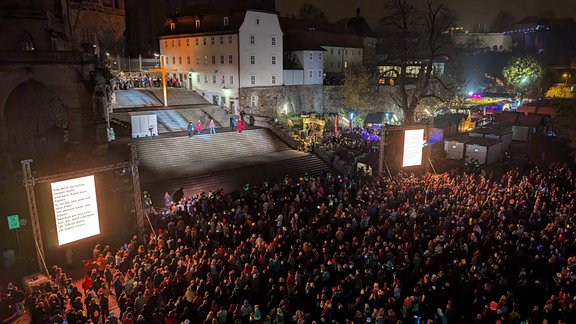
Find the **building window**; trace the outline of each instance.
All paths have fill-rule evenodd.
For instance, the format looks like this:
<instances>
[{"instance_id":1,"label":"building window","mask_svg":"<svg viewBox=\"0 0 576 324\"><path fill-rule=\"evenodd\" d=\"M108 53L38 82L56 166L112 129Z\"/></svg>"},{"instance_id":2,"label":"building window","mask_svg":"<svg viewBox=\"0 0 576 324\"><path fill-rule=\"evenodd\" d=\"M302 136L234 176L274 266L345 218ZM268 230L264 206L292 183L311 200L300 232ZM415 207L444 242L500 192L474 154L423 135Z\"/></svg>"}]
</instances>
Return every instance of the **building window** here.
<instances>
[{"instance_id":1,"label":"building window","mask_svg":"<svg viewBox=\"0 0 576 324\"><path fill-rule=\"evenodd\" d=\"M172 57L172 64L176 64L176 58L174 57Z\"/></svg>"},{"instance_id":2,"label":"building window","mask_svg":"<svg viewBox=\"0 0 576 324\"><path fill-rule=\"evenodd\" d=\"M272 65L275 65L276 63L276 56L272 56Z\"/></svg>"},{"instance_id":3,"label":"building window","mask_svg":"<svg viewBox=\"0 0 576 324\"><path fill-rule=\"evenodd\" d=\"M229 55L228 61L229 59L229 64L233 64L233 56L231 55Z\"/></svg>"},{"instance_id":4,"label":"building window","mask_svg":"<svg viewBox=\"0 0 576 324\"><path fill-rule=\"evenodd\" d=\"M276 76L272 76L272 82L270 83L275 84L276 84Z\"/></svg>"},{"instance_id":5,"label":"building window","mask_svg":"<svg viewBox=\"0 0 576 324\"><path fill-rule=\"evenodd\" d=\"M204 63L205 65L208 64L208 56L204 56Z\"/></svg>"},{"instance_id":6,"label":"building window","mask_svg":"<svg viewBox=\"0 0 576 324\"><path fill-rule=\"evenodd\" d=\"M206 37L203 37L203 45L207 45L207 41Z\"/></svg>"},{"instance_id":7,"label":"building window","mask_svg":"<svg viewBox=\"0 0 576 324\"><path fill-rule=\"evenodd\" d=\"M318 78L323 78L323 75L322 70L318 70Z\"/></svg>"},{"instance_id":8,"label":"building window","mask_svg":"<svg viewBox=\"0 0 576 324\"><path fill-rule=\"evenodd\" d=\"M271 44L272 46L276 46L276 37L272 37L271 40Z\"/></svg>"},{"instance_id":9,"label":"building window","mask_svg":"<svg viewBox=\"0 0 576 324\"><path fill-rule=\"evenodd\" d=\"M200 74L197 74L197 83L200 83Z\"/></svg>"},{"instance_id":10,"label":"building window","mask_svg":"<svg viewBox=\"0 0 576 324\"><path fill-rule=\"evenodd\" d=\"M347 49L345 49L344 52L345 55L347 55Z\"/></svg>"},{"instance_id":11,"label":"building window","mask_svg":"<svg viewBox=\"0 0 576 324\"><path fill-rule=\"evenodd\" d=\"M224 55L221 55L220 58L220 64L224 64Z\"/></svg>"},{"instance_id":12,"label":"building window","mask_svg":"<svg viewBox=\"0 0 576 324\"><path fill-rule=\"evenodd\" d=\"M195 45L198 46L199 44L199 38L196 37L195 40Z\"/></svg>"},{"instance_id":13,"label":"building window","mask_svg":"<svg viewBox=\"0 0 576 324\"><path fill-rule=\"evenodd\" d=\"M251 107L255 107L257 106L258 98L257 96L251 96Z\"/></svg>"},{"instance_id":14,"label":"building window","mask_svg":"<svg viewBox=\"0 0 576 324\"><path fill-rule=\"evenodd\" d=\"M170 22L170 30L173 31L175 30L176 24L174 22Z\"/></svg>"},{"instance_id":15,"label":"building window","mask_svg":"<svg viewBox=\"0 0 576 324\"><path fill-rule=\"evenodd\" d=\"M178 39L177 44L178 47L181 47L181 39Z\"/></svg>"},{"instance_id":16,"label":"building window","mask_svg":"<svg viewBox=\"0 0 576 324\"><path fill-rule=\"evenodd\" d=\"M175 47L175 41L173 38L171 41L171 47Z\"/></svg>"},{"instance_id":17,"label":"building window","mask_svg":"<svg viewBox=\"0 0 576 324\"><path fill-rule=\"evenodd\" d=\"M178 59L179 64L182 64L182 58L180 55Z\"/></svg>"},{"instance_id":18,"label":"building window","mask_svg":"<svg viewBox=\"0 0 576 324\"><path fill-rule=\"evenodd\" d=\"M198 56L196 56L195 60L195 64L198 65L200 64L200 57Z\"/></svg>"},{"instance_id":19,"label":"building window","mask_svg":"<svg viewBox=\"0 0 576 324\"><path fill-rule=\"evenodd\" d=\"M224 17L223 20L223 25L225 26L229 26L229 17Z\"/></svg>"},{"instance_id":20,"label":"building window","mask_svg":"<svg viewBox=\"0 0 576 324\"><path fill-rule=\"evenodd\" d=\"M260 23L260 18L256 18L256 25L259 25Z\"/></svg>"},{"instance_id":21,"label":"building window","mask_svg":"<svg viewBox=\"0 0 576 324\"><path fill-rule=\"evenodd\" d=\"M321 61L322 61L322 53L318 53L318 60Z\"/></svg>"},{"instance_id":22,"label":"building window","mask_svg":"<svg viewBox=\"0 0 576 324\"><path fill-rule=\"evenodd\" d=\"M341 53L340 49L338 49L337 52L338 55L342 54Z\"/></svg>"},{"instance_id":23,"label":"building window","mask_svg":"<svg viewBox=\"0 0 576 324\"><path fill-rule=\"evenodd\" d=\"M216 84L216 75L212 75L212 83L215 84Z\"/></svg>"},{"instance_id":24,"label":"building window","mask_svg":"<svg viewBox=\"0 0 576 324\"><path fill-rule=\"evenodd\" d=\"M188 38L186 38L186 46L190 46L190 39Z\"/></svg>"},{"instance_id":25,"label":"building window","mask_svg":"<svg viewBox=\"0 0 576 324\"><path fill-rule=\"evenodd\" d=\"M332 47L330 50L330 54L333 55L334 54L333 49Z\"/></svg>"},{"instance_id":26,"label":"building window","mask_svg":"<svg viewBox=\"0 0 576 324\"><path fill-rule=\"evenodd\" d=\"M199 19L198 19L196 20L195 21L195 26L198 30L201 26L201 24Z\"/></svg>"},{"instance_id":27,"label":"building window","mask_svg":"<svg viewBox=\"0 0 576 324\"><path fill-rule=\"evenodd\" d=\"M213 35L211 38L211 45L214 45L215 43L215 38Z\"/></svg>"},{"instance_id":28,"label":"building window","mask_svg":"<svg viewBox=\"0 0 576 324\"><path fill-rule=\"evenodd\" d=\"M256 76L253 75L249 78L251 78L251 85L255 85L256 83Z\"/></svg>"},{"instance_id":29,"label":"building window","mask_svg":"<svg viewBox=\"0 0 576 324\"><path fill-rule=\"evenodd\" d=\"M225 37L221 36L219 38L219 43L222 44L223 44L224 40L224 38Z\"/></svg>"},{"instance_id":30,"label":"building window","mask_svg":"<svg viewBox=\"0 0 576 324\"><path fill-rule=\"evenodd\" d=\"M310 79L313 78L313 70L309 70L309 77Z\"/></svg>"},{"instance_id":31,"label":"building window","mask_svg":"<svg viewBox=\"0 0 576 324\"><path fill-rule=\"evenodd\" d=\"M223 74L221 77L221 84L225 84L225 77Z\"/></svg>"},{"instance_id":32,"label":"building window","mask_svg":"<svg viewBox=\"0 0 576 324\"><path fill-rule=\"evenodd\" d=\"M228 43L231 44L233 43L233 37L234 36L230 35L228 37Z\"/></svg>"},{"instance_id":33,"label":"building window","mask_svg":"<svg viewBox=\"0 0 576 324\"><path fill-rule=\"evenodd\" d=\"M165 64L169 64L169 59L166 55L165 58Z\"/></svg>"},{"instance_id":34,"label":"building window","mask_svg":"<svg viewBox=\"0 0 576 324\"><path fill-rule=\"evenodd\" d=\"M313 60L313 54L311 51L309 54L309 60Z\"/></svg>"},{"instance_id":35,"label":"building window","mask_svg":"<svg viewBox=\"0 0 576 324\"><path fill-rule=\"evenodd\" d=\"M251 45L255 44L255 38L252 34L250 37L250 44L253 44Z\"/></svg>"},{"instance_id":36,"label":"building window","mask_svg":"<svg viewBox=\"0 0 576 324\"><path fill-rule=\"evenodd\" d=\"M166 39L164 42L164 47L167 48L168 46L168 42Z\"/></svg>"},{"instance_id":37,"label":"building window","mask_svg":"<svg viewBox=\"0 0 576 324\"><path fill-rule=\"evenodd\" d=\"M234 78L231 74L229 77L229 84L233 85L231 84L233 84L233 80Z\"/></svg>"},{"instance_id":38,"label":"building window","mask_svg":"<svg viewBox=\"0 0 576 324\"><path fill-rule=\"evenodd\" d=\"M255 64L255 56L251 56L250 59L250 64Z\"/></svg>"},{"instance_id":39,"label":"building window","mask_svg":"<svg viewBox=\"0 0 576 324\"><path fill-rule=\"evenodd\" d=\"M345 69L348 68L348 63L346 60L344 63L344 67Z\"/></svg>"},{"instance_id":40,"label":"building window","mask_svg":"<svg viewBox=\"0 0 576 324\"><path fill-rule=\"evenodd\" d=\"M211 60L212 64L216 64L216 56L211 56Z\"/></svg>"},{"instance_id":41,"label":"building window","mask_svg":"<svg viewBox=\"0 0 576 324\"><path fill-rule=\"evenodd\" d=\"M207 83L208 83L208 76L206 75L204 75L204 82Z\"/></svg>"},{"instance_id":42,"label":"building window","mask_svg":"<svg viewBox=\"0 0 576 324\"><path fill-rule=\"evenodd\" d=\"M187 56L187 64L191 64L191 60L190 56Z\"/></svg>"}]
</instances>

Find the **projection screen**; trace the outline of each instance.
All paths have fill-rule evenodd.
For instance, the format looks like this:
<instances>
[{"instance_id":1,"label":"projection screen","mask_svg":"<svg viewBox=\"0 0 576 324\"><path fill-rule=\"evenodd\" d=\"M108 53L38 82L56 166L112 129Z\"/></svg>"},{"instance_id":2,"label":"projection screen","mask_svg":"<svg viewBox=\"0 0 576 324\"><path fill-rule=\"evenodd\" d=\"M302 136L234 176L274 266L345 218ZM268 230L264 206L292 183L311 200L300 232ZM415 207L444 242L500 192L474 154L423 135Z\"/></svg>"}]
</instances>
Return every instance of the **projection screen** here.
<instances>
[{"instance_id":1,"label":"projection screen","mask_svg":"<svg viewBox=\"0 0 576 324\"><path fill-rule=\"evenodd\" d=\"M51 183L51 187L58 240L59 246L92 236L100 234L99 218L95 185L94 176L89 176L62 181Z\"/></svg>"}]
</instances>

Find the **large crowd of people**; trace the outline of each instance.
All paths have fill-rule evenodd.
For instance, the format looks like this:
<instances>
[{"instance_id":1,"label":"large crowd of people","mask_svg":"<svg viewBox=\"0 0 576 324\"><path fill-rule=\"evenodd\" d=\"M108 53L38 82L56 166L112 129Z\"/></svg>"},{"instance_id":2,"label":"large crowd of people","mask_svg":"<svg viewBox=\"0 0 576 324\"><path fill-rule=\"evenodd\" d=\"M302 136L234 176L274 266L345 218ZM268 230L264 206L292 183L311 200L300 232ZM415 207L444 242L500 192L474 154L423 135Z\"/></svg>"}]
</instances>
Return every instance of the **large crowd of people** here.
<instances>
[{"instance_id":1,"label":"large crowd of people","mask_svg":"<svg viewBox=\"0 0 576 324\"><path fill-rule=\"evenodd\" d=\"M136 237L117 249L103 244L97 245L85 266L82 289L78 290L58 267L52 268L52 276L61 284L46 292L34 292L28 296L27 303L34 323L171 323L566 323L576 323L574 208L576 196L574 171L564 166L554 165L546 169L510 170L497 180L478 174L428 174L421 176L401 174L383 178L358 174L353 176L286 179L279 183L246 187L232 195L219 192L184 195L174 202L170 212L153 214L158 228L145 239ZM111 314L108 310L111 298L119 305Z\"/></svg>"}]
</instances>

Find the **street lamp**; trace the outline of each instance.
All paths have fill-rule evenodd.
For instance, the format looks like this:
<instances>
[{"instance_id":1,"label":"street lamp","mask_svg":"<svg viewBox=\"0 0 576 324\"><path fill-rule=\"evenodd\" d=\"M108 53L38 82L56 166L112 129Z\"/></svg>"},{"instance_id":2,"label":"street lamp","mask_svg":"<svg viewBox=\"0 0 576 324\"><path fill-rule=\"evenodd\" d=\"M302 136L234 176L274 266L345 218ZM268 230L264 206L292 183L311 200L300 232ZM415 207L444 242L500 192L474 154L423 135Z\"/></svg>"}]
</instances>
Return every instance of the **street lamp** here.
<instances>
[{"instance_id":1,"label":"street lamp","mask_svg":"<svg viewBox=\"0 0 576 324\"><path fill-rule=\"evenodd\" d=\"M569 85L568 84L568 80L570 76L570 74L566 73L564 73L563 76L565 79L565 86Z\"/></svg>"}]
</instances>

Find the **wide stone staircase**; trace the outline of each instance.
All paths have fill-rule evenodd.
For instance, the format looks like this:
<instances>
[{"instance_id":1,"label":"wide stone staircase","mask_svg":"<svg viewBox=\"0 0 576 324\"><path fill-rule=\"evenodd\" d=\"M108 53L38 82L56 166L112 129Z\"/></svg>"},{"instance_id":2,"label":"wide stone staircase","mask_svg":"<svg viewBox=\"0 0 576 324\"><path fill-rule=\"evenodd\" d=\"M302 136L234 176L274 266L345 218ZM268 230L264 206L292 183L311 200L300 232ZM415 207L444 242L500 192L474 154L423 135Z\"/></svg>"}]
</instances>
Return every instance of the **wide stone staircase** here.
<instances>
[{"instance_id":1,"label":"wide stone staircase","mask_svg":"<svg viewBox=\"0 0 576 324\"><path fill-rule=\"evenodd\" d=\"M278 181L285 177L300 177L305 175L316 176L328 171L329 167L320 159L310 154L292 150L269 130L261 127L241 132L226 132L196 135L191 138L184 136L175 137L161 136L154 138L139 138L134 141L139 155L142 189L150 192L155 202L160 200L165 191L172 193L181 186L187 194L223 189L228 192L238 189L247 183L258 185L265 181Z\"/></svg>"}]
</instances>

